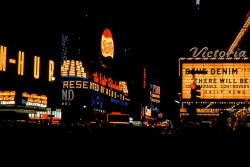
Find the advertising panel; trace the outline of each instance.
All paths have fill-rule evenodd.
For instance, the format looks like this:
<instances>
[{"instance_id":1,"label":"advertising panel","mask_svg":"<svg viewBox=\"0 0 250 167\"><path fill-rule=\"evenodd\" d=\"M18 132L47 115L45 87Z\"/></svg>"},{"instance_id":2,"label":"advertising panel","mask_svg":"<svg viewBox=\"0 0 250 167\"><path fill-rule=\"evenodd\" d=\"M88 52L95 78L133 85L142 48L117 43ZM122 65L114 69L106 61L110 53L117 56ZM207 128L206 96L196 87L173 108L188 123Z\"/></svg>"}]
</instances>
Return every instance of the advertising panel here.
<instances>
[{"instance_id":1,"label":"advertising panel","mask_svg":"<svg viewBox=\"0 0 250 167\"><path fill-rule=\"evenodd\" d=\"M114 43L111 31L107 28L108 29L105 29L102 35L101 41L101 45L102 55L105 57L109 57L113 58L114 54Z\"/></svg>"},{"instance_id":2,"label":"advertising panel","mask_svg":"<svg viewBox=\"0 0 250 167\"><path fill-rule=\"evenodd\" d=\"M156 103L160 103L160 86L155 85L151 84L150 85L150 96L151 102Z\"/></svg>"},{"instance_id":3,"label":"advertising panel","mask_svg":"<svg viewBox=\"0 0 250 167\"><path fill-rule=\"evenodd\" d=\"M100 61L100 65L101 64L103 68L109 68L110 64L111 65L113 61L112 61L114 57L114 39L112 34L110 30L111 29L106 28L103 32L103 33L101 37L101 55L99 57Z\"/></svg>"},{"instance_id":4,"label":"advertising panel","mask_svg":"<svg viewBox=\"0 0 250 167\"><path fill-rule=\"evenodd\" d=\"M46 108L47 106L47 96L45 95L38 95L34 93L30 94L26 93L28 92L23 92L22 95L22 104L26 106L30 106L37 107Z\"/></svg>"},{"instance_id":5,"label":"advertising panel","mask_svg":"<svg viewBox=\"0 0 250 167\"><path fill-rule=\"evenodd\" d=\"M14 91L0 91L0 106L3 105L15 105L16 103L15 99L16 97L16 92Z\"/></svg>"},{"instance_id":6,"label":"advertising panel","mask_svg":"<svg viewBox=\"0 0 250 167\"><path fill-rule=\"evenodd\" d=\"M182 99L190 99L191 95L190 90L191 90L190 85L194 82L202 88L200 90L201 94L200 98L203 99L240 99L238 100L245 99L250 99L250 63L233 62L227 63L214 62L214 63L207 62L197 63L196 62L192 63L185 63L183 62L181 66L182 73L181 77L182 81ZM205 74L194 74L196 75L191 74L191 71L205 71Z\"/></svg>"}]
</instances>

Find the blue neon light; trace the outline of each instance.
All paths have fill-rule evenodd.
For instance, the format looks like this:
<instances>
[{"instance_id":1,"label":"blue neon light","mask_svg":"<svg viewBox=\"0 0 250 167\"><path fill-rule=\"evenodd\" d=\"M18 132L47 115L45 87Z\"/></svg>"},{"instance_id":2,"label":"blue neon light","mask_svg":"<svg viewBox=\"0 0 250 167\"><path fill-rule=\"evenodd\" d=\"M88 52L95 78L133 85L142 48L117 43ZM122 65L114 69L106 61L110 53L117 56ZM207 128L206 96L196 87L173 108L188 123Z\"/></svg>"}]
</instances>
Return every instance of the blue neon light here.
<instances>
[{"instance_id":1,"label":"blue neon light","mask_svg":"<svg viewBox=\"0 0 250 167\"><path fill-rule=\"evenodd\" d=\"M63 78L78 78L88 80L88 78L75 76L60 76Z\"/></svg>"}]
</instances>

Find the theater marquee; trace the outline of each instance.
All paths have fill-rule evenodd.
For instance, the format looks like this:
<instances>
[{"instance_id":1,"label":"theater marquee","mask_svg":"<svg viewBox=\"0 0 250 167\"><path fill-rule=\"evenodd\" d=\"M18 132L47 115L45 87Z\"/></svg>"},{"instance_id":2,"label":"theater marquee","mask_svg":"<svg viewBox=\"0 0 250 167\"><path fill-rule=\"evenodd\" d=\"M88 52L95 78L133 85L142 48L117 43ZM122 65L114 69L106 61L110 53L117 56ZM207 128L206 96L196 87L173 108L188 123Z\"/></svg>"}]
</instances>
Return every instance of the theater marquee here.
<instances>
[{"instance_id":1,"label":"theater marquee","mask_svg":"<svg viewBox=\"0 0 250 167\"><path fill-rule=\"evenodd\" d=\"M195 80L196 84L201 86L201 99L219 99L217 100L224 99L240 99L238 100L246 99L250 99L250 63L232 62L225 63L215 62L195 62L187 63L183 62L181 65L182 93L182 99L190 99L191 97L190 90L190 86ZM194 69L196 71L206 71L206 74L195 74L195 76L193 79L193 75L189 72Z\"/></svg>"}]
</instances>

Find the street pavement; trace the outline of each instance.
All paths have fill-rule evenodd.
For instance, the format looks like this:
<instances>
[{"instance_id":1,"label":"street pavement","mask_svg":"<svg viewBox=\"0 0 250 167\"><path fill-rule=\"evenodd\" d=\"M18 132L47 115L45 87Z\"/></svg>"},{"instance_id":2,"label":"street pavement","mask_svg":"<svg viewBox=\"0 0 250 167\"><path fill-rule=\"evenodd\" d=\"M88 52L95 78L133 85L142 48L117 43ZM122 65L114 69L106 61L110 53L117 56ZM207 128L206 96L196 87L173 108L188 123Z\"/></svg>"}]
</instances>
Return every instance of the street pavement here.
<instances>
[{"instance_id":1,"label":"street pavement","mask_svg":"<svg viewBox=\"0 0 250 167\"><path fill-rule=\"evenodd\" d=\"M162 128L130 127L116 127L80 126L73 127L41 126L33 126L29 127L1 127L0 130L2 147L6 150L31 150L36 149L40 150L44 149L48 149L53 152L68 152L75 153L78 151L89 152L93 154L106 153L113 155L126 152L131 153L139 152L137 153L163 154L175 153L180 154L222 154L235 152L239 153L244 152L249 149L249 134L248 130L228 134L218 130L210 128L198 129L192 128L173 130L170 133Z\"/></svg>"}]
</instances>

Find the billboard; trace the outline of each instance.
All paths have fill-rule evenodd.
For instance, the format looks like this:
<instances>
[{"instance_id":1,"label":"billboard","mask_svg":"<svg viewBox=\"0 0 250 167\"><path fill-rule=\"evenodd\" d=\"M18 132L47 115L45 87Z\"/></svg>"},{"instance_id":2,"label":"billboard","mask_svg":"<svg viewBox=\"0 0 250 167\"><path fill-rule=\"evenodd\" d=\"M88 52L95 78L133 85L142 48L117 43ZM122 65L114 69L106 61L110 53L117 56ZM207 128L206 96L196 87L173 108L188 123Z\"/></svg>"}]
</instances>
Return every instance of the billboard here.
<instances>
[{"instance_id":1,"label":"billboard","mask_svg":"<svg viewBox=\"0 0 250 167\"><path fill-rule=\"evenodd\" d=\"M156 103L160 103L160 86L155 85L151 84L150 85L150 98L151 102Z\"/></svg>"},{"instance_id":2,"label":"billboard","mask_svg":"<svg viewBox=\"0 0 250 167\"><path fill-rule=\"evenodd\" d=\"M32 74L33 76L33 78L38 79L42 78L41 75L46 71L44 67L42 67L41 61L39 56L34 56L34 58L33 60L26 56L26 52L20 51L17 52L16 55L9 54L7 51L8 51L8 48L5 46L0 45L0 72L9 72L7 71L11 70L12 66L15 66L16 69L15 70L17 75L22 76L24 76ZM55 69L55 63L53 60L49 60L48 63L48 71L47 75L48 79L49 82L53 82L55 79L54 73ZM30 64L30 62L33 62L33 65ZM30 72L30 70L32 67L32 72ZM15 56L15 58L12 57Z\"/></svg>"},{"instance_id":3,"label":"billboard","mask_svg":"<svg viewBox=\"0 0 250 167\"><path fill-rule=\"evenodd\" d=\"M26 106L40 107L45 108L47 107L47 96L45 95L38 95L34 93L30 94L26 93L28 92L23 92L22 95L22 104Z\"/></svg>"},{"instance_id":4,"label":"billboard","mask_svg":"<svg viewBox=\"0 0 250 167\"><path fill-rule=\"evenodd\" d=\"M100 63L101 64L103 68L109 68L109 66L113 63L114 53L114 39L112 34L110 30L111 29L106 28L103 32L101 38L101 54L99 55Z\"/></svg>"},{"instance_id":5,"label":"billboard","mask_svg":"<svg viewBox=\"0 0 250 167\"><path fill-rule=\"evenodd\" d=\"M63 60L61 68L61 78L63 78L62 82L62 106L69 106L73 105L77 102L77 98L83 102L85 101L82 99L86 97L85 102L88 100L87 96L91 97L92 103L92 108L96 111L104 111L104 106L105 100L123 106L128 106L130 100L129 97L129 93L127 83L126 81L117 81L112 78L108 77L105 75L96 71L95 73L87 72L83 65L82 61L74 60ZM88 96L86 92L92 92ZM106 109L106 104L105 107Z\"/></svg>"},{"instance_id":6,"label":"billboard","mask_svg":"<svg viewBox=\"0 0 250 167\"><path fill-rule=\"evenodd\" d=\"M16 91L0 91L0 106L3 105L15 105L16 103Z\"/></svg>"},{"instance_id":7,"label":"billboard","mask_svg":"<svg viewBox=\"0 0 250 167\"><path fill-rule=\"evenodd\" d=\"M102 55L105 57L111 57L113 60L114 54L114 43L111 31L107 28L106 28L103 33L102 35L101 42L101 47Z\"/></svg>"},{"instance_id":8,"label":"billboard","mask_svg":"<svg viewBox=\"0 0 250 167\"><path fill-rule=\"evenodd\" d=\"M200 90L201 94L200 99L212 99L216 100L227 99L237 99L241 100L245 99L250 99L250 63L243 63L234 61L236 62L229 62L225 63L217 62L195 62L187 63L183 62L181 65L181 70L182 76L181 74L182 86L182 99L190 99L191 95L190 91L191 91L190 85L194 82L202 88ZM197 71L206 71L206 74L195 74L195 78L191 73L192 70Z\"/></svg>"}]
</instances>

